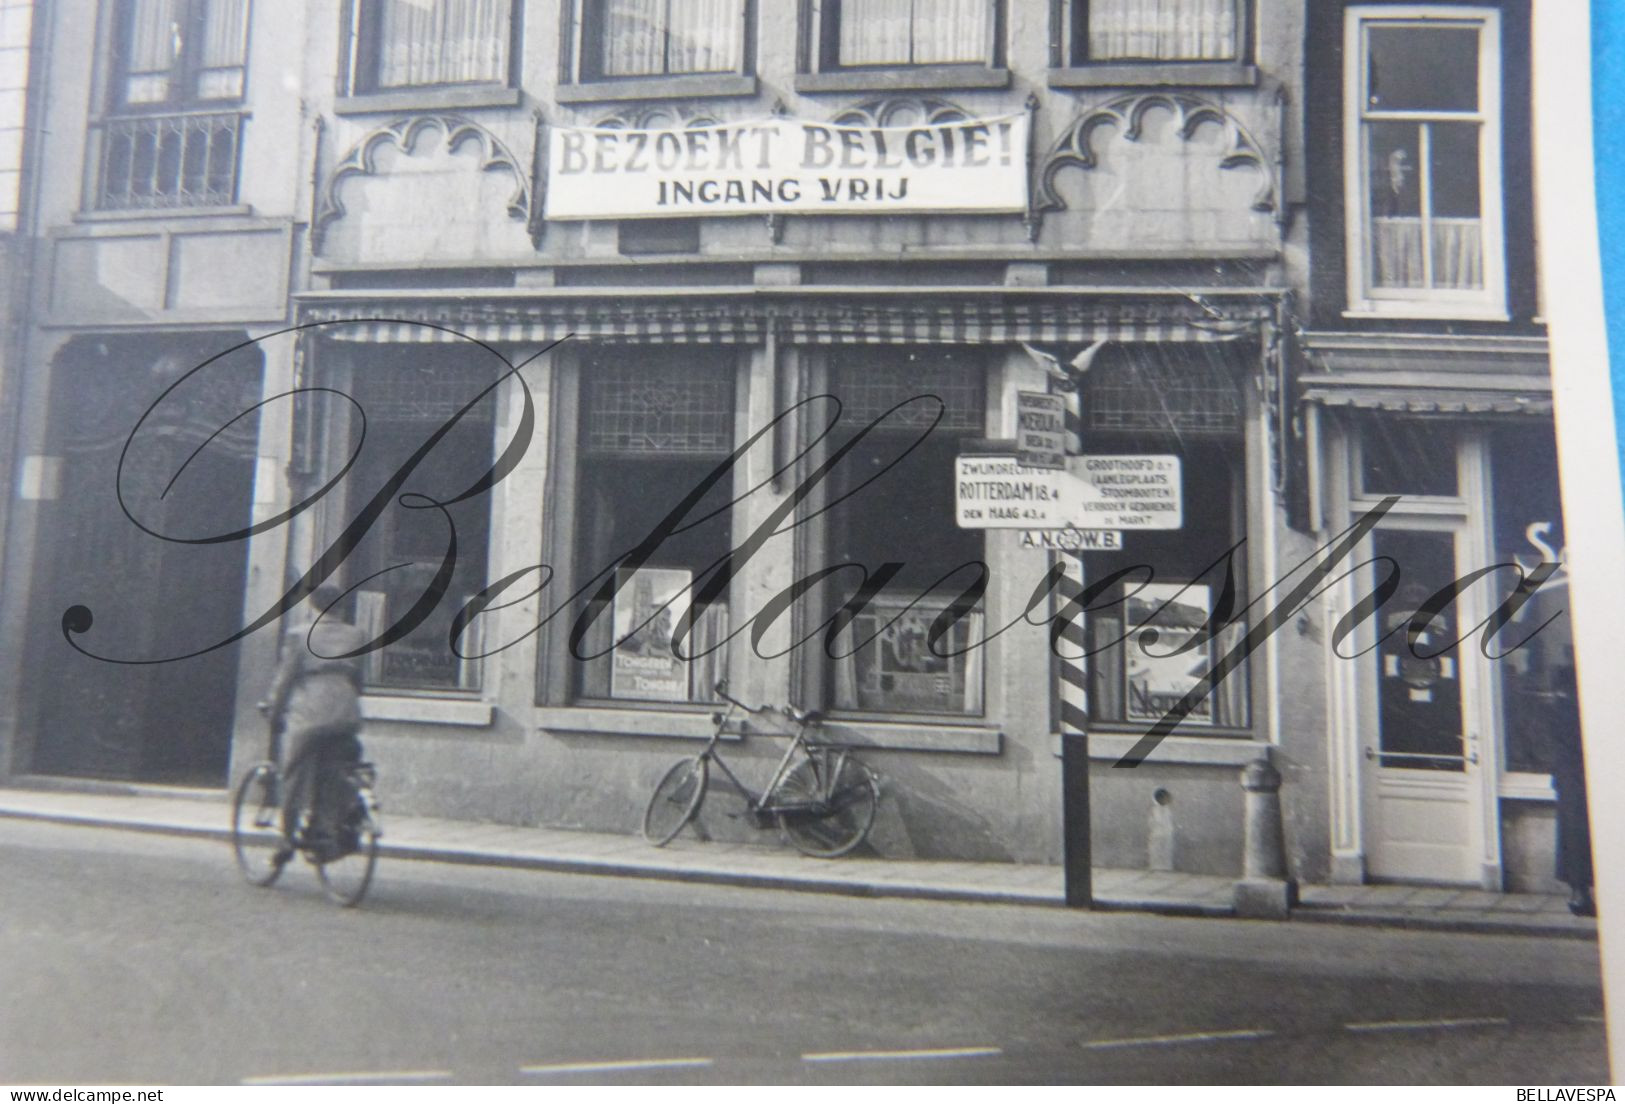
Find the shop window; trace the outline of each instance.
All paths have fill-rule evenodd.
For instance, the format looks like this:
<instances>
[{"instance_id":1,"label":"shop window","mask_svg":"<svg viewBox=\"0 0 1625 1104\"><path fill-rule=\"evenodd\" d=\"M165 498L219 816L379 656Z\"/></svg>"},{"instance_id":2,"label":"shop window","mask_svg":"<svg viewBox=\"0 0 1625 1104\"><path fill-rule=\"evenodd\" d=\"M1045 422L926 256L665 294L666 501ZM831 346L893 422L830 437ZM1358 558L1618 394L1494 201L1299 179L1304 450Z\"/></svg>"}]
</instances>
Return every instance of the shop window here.
<instances>
[{"instance_id":1,"label":"shop window","mask_svg":"<svg viewBox=\"0 0 1625 1104\"><path fill-rule=\"evenodd\" d=\"M1349 9L1345 110L1351 309L1448 317L1505 313L1505 281L1501 218L1499 25L1496 11L1463 7L1407 8L1358 7Z\"/></svg>"},{"instance_id":2,"label":"shop window","mask_svg":"<svg viewBox=\"0 0 1625 1104\"><path fill-rule=\"evenodd\" d=\"M1508 772L1546 774L1552 771L1554 745L1565 740L1578 747L1579 737L1574 651L1568 612L1569 594L1566 565L1547 581L1500 634L1491 656L1499 656L1505 741L1504 769ZM1494 553L1494 563L1517 563L1526 575L1541 563L1564 563L1566 542L1560 501L1555 437L1551 426L1502 428L1490 436ZM1506 598L1519 576L1507 571L1499 577ZM1528 642L1508 652L1509 647L1527 638Z\"/></svg>"},{"instance_id":3,"label":"shop window","mask_svg":"<svg viewBox=\"0 0 1625 1104\"><path fill-rule=\"evenodd\" d=\"M396 690L477 690L480 684L480 663L453 653L448 643L452 618L487 581L491 499L485 493L440 509L426 508L416 494L442 502L459 496L490 470L493 458L495 393L461 417L408 479L357 548L347 585L354 585L355 622L375 638L401 618L428 589L447 551L448 519L455 527L457 562L448 592L425 622L407 636L366 657L365 676L368 687ZM404 364L383 350L369 350L359 359L351 392L366 416L357 468L347 482L359 495L375 495L425 442L496 377L461 351L438 351L425 355L416 353ZM478 618L460 640L459 651L471 656L480 653ZM365 501L352 495L349 508L353 514Z\"/></svg>"},{"instance_id":4,"label":"shop window","mask_svg":"<svg viewBox=\"0 0 1625 1104\"><path fill-rule=\"evenodd\" d=\"M605 80L617 78L736 73L744 71L748 6L745 0L582 0L580 15L579 71L583 80Z\"/></svg>"},{"instance_id":5,"label":"shop window","mask_svg":"<svg viewBox=\"0 0 1625 1104\"><path fill-rule=\"evenodd\" d=\"M515 36L515 12L510 0L356 0L352 25L351 90L356 93L478 84L506 85L509 81L511 49Z\"/></svg>"},{"instance_id":6,"label":"shop window","mask_svg":"<svg viewBox=\"0 0 1625 1104\"><path fill-rule=\"evenodd\" d=\"M1088 452L1118 454L1176 455L1181 463L1183 523L1179 530L1126 533L1122 550L1088 554L1086 586L1126 571L1120 583L1093 601L1087 620L1090 643L1091 711L1098 723L1143 728L1158 720L1246 636L1247 626L1240 616L1248 601L1245 546L1227 561L1226 552L1245 538L1246 495L1242 389L1243 367L1236 353L1221 345L1109 345L1088 375L1083 403ZM1250 675L1244 662L1180 723L1182 734L1250 727ZM1232 610L1222 609L1227 586L1234 586Z\"/></svg>"},{"instance_id":7,"label":"shop window","mask_svg":"<svg viewBox=\"0 0 1625 1104\"><path fill-rule=\"evenodd\" d=\"M711 688L725 673L722 649L714 647L729 635L726 596L700 613L680 654L672 645L673 631L710 574L724 568L732 549L732 479L719 480L650 558L635 566L623 562L734 449L734 365L729 353L641 350L597 353L583 360L575 510L577 590L593 582L581 611L589 626L577 665L576 694L585 699L680 702L715 700ZM603 584L615 582L613 596Z\"/></svg>"},{"instance_id":8,"label":"shop window","mask_svg":"<svg viewBox=\"0 0 1625 1104\"><path fill-rule=\"evenodd\" d=\"M955 64L995 64L995 32L1001 10L994 0L828 0L814 6L820 71L879 66L917 66Z\"/></svg>"},{"instance_id":9,"label":"shop window","mask_svg":"<svg viewBox=\"0 0 1625 1104\"><path fill-rule=\"evenodd\" d=\"M831 702L837 709L869 712L976 715L983 712L983 648L968 646L984 637L982 609L967 610L933 646L929 638L934 622L979 575L973 566L985 560L983 533L956 526L953 472L962 439L985 435L985 375L979 359L971 351L890 349L845 351L835 358L829 389L843 404L840 422L828 439L831 451L853 442L863 427L884 416L881 426L862 436L834 470L830 496L843 498L827 512L825 563L856 564L873 574L892 564L897 572L863 608L825 657ZM831 615L855 596L863 576L855 571L835 575L828 599ZM940 413L935 429L919 438Z\"/></svg>"},{"instance_id":10,"label":"shop window","mask_svg":"<svg viewBox=\"0 0 1625 1104\"><path fill-rule=\"evenodd\" d=\"M1458 434L1449 423L1412 418L1374 416L1360 420L1359 436L1358 493L1368 497L1395 495L1408 496L1455 497L1459 496Z\"/></svg>"},{"instance_id":11,"label":"shop window","mask_svg":"<svg viewBox=\"0 0 1625 1104\"><path fill-rule=\"evenodd\" d=\"M1073 65L1115 62L1233 62L1241 60L1245 40L1246 0L1076 0L1068 6L1069 63Z\"/></svg>"}]
</instances>

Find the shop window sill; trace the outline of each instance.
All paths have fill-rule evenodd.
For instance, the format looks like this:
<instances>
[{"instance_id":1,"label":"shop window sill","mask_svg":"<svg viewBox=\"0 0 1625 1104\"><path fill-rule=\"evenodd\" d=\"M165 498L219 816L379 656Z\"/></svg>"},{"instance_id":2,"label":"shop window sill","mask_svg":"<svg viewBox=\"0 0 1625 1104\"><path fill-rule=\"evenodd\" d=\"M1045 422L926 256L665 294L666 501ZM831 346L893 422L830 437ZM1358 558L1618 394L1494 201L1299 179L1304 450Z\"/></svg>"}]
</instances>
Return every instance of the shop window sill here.
<instances>
[{"instance_id":1,"label":"shop window sill","mask_svg":"<svg viewBox=\"0 0 1625 1104\"><path fill-rule=\"evenodd\" d=\"M690 711L658 708L640 709L621 706L573 706L540 708L535 713L537 726L542 730L555 735L621 736L694 740L708 740L714 731L711 707L704 707ZM738 740L738 735L727 733L724 740Z\"/></svg>"},{"instance_id":2,"label":"shop window sill","mask_svg":"<svg viewBox=\"0 0 1625 1104\"><path fill-rule=\"evenodd\" d=\"M1244 736L1211 736L1195 737L1167 736L1145 758L1144 765L1166 764L1199 765L1239 768L1269 754L1269 745ZM1089 758L1094 761L1118 761L1130 752L1142 737L1141 733L1113 732L1092 732L1089 736ZM1052 751L1058 757L1061 753L1061 736L1052 735Z\"/></svg>"},{"instance_id":3,"label":"shop window sill","mask_svg":"<svg viewBox=\"0 0 1625 1104\"><path fill-rule=\"evenodd\" d=\"M96 223L184 219L253 217L253 207L246 204L236 204L223 206L120 209L115 208L87 210L75 212L73 216L75 222Z\"/></svg>"},{"instance_id":4,"label":"shop window sill","mask_svg":"<svg viewBox=\"0 0 1625 1104\"><path fill-rule=\"evenodd\" d=\"M415 88L340 97L334 104L334 113L341 116L352 115L484 108L515 107L521 103L522 95L519 89L494 86Z\"/></svg>"},{"instance_id":5,"label":"shop window sill","mask_svg":"<svg viewBox=\"0 0 1625 1104\"><path fill-rule=\"evenodd\" d=\"M1007 69L968 65L949 65L874 69L855 69L796 75L794 86L797 92L836 92L1004 89L1010 87L1011 77Z\"/></svg>"},{"instance_id":6,"label":"shop window sill","mask_svg":"<svg viewBox=\"0 0 1625 1104\"><path fill-rule=\"evenodd\" d=\"M888 751L912 751L996 755L1002 752L1003 734L998 728L976 726L829 718L820 726L816 739L827 742L842 743Z\"/></svg>"},{"instance_id":7,"label":"shop window sill","mask_svg":"<svg viewBox=\"0 0 1625 1104\"><path fill-rule=\"evenodd\" d=\"M397 721L429 725L465 727L489 727L495 718L492 704L483 701L428 697L389 696L378 694L364 694L361 703L363 717L370 721Z\"/></svg>"},{"instance_id":8,"label":"shop window sill","mask_svg":"<svg viewBox=\"0 0 1625 1104\"><path fill-rule=\"evenodd\" d=\"M754 75L728 74L685 74L674 76L607 79L559 86L555 89L555 100L560 103L585 103L692 98L746 97L758 93L758 81Z\"/></svg>"},{"instance_id":9,"label":"shop window sill","mask_svg":"<svg viewBox=\"0 0 1625 1104\"><path fill-rule=\"evenodd\" d=\"M1259 71L1256 66L1237 63L1211 62L1179 63L1106 63L1050 69L1047 82L1051 88L1188 87L1256 87L1259 82Z\"/></svg>"},{"instance_id":10,"label":"shop window sill","mask_svg":"<svg viewBox=\"0 0 1625 1104\"><path fill-rule=\"evenodd\" d=\"M1423 301L1372 301L1354 306L1341 313L1344 319L1365 321L1402 319L1411 320L1510 322L1512 317L1506 311L1492 307L1479 307Z\"/></svg>"}]
</instances>

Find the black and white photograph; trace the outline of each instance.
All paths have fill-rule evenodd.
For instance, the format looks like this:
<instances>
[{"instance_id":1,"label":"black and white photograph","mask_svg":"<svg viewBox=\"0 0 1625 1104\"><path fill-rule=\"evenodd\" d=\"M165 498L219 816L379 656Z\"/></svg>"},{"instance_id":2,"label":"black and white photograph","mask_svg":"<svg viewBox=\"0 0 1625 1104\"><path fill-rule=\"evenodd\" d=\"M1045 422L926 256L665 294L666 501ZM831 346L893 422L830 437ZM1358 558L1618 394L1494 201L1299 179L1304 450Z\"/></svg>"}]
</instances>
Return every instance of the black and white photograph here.
<instances>
[{"instance_id":1,"label":"black and white photograph","mask_svg":"<svg viewBox=\"0 0 1625 1104\"><path fill-rule=\"evenodd\" d=\"M1608 369L1554 351L1584 239L1556 222L1590 163L1589 50L1578 0L0 0L0 1082L13 1100L161 1100L195 1086L369 1088L764 1086L1608 1086L1625 1050L1604 1002L1612 903L1625 910L1614 782L1596 756L1620 726L1597 707L1625 646L1576 646L1588 571L1625 573L1625 544L1598 540L1586 478L1618 481L1618 454L1583 455L1565 429L1589 416L1563 383Z\"/></svg>"}]
</instances>

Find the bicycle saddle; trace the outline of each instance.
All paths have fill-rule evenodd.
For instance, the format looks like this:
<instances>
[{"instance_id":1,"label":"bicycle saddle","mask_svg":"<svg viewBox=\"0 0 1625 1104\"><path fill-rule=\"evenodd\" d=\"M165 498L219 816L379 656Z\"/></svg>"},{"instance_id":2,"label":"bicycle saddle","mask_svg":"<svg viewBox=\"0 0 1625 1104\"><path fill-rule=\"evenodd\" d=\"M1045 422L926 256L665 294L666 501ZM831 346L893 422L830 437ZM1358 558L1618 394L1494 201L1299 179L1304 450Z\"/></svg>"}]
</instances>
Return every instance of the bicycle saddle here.
<instances>
[{"instance_id":1,"label":"bicycle saddle","mask_svg":"<svg viewBox=\"0 0 1625 1104\"><path fill-rule=\"evenodd\" d=\"M811 727L821 725L825 718L825 714L820 710L804 711L788 705L784 707L785 714L799 725Z\"/></svg>"}]
</instances>

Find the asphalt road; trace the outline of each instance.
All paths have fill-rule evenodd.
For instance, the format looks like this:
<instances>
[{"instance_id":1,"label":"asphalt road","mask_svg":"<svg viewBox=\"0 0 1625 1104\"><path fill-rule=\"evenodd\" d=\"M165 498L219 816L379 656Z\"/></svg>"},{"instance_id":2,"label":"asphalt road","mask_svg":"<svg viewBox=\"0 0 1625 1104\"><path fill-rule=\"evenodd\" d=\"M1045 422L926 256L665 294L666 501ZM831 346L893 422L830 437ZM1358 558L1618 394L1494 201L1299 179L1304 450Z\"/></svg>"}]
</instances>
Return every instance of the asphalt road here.
<instances>
[{"instance_id":1,"label":"asphalt road","mask_svg":"<svg viewBox=\"0 0 1625 1104\"><path fill-rule=\"evenodd\" d=\"M361 910L343 911L324 900L308 867L291 868L270 891L246 887L222 844L0 819L0 1084L165 1084L356 1080L386 1083L1007 1083L1196 1082L1602 1083L1607 1077L1596 944L1578 941L1114 914L1085 915L1047 908L884 900L387 861Z\"/></svg>"}]
</instances>

